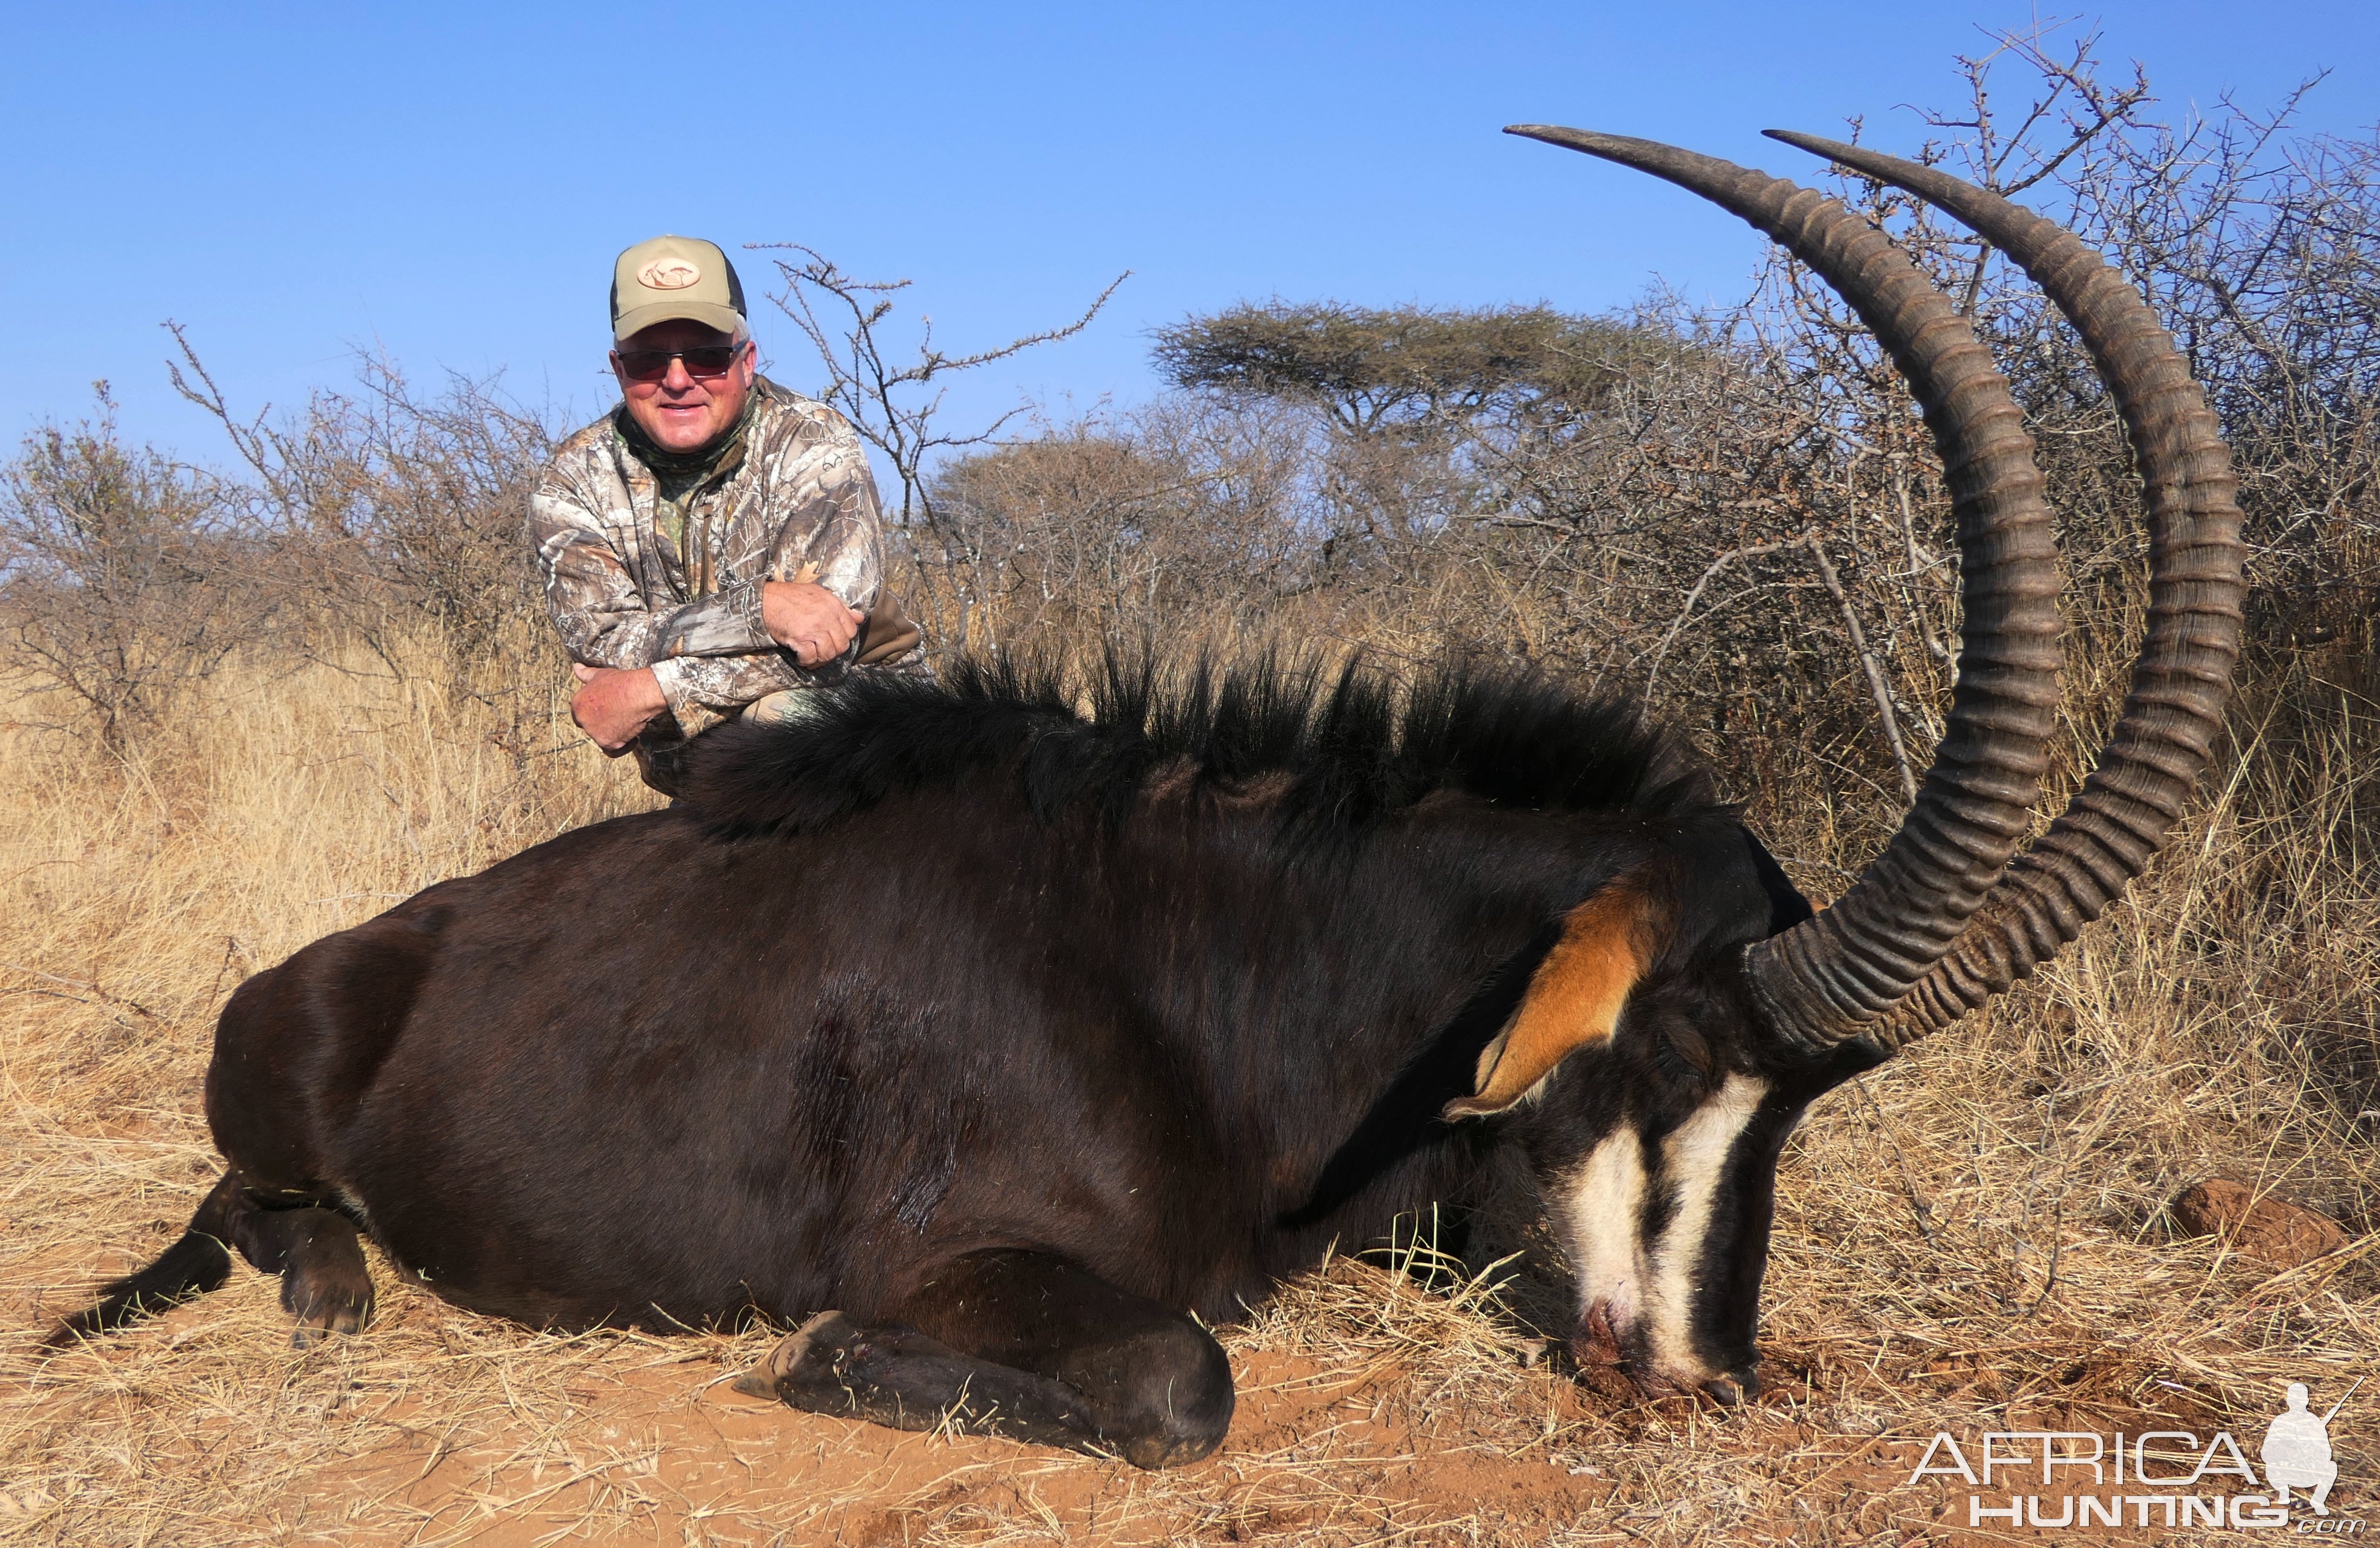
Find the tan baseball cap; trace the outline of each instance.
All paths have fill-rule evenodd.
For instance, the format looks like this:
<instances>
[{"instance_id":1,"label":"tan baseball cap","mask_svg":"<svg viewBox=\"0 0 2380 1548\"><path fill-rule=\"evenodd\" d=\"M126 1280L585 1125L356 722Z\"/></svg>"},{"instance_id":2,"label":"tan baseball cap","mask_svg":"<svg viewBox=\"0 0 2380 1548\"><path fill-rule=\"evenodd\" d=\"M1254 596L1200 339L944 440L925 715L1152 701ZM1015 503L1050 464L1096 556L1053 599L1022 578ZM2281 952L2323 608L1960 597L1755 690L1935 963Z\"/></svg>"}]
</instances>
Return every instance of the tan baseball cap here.
<instances>
[{"instance_id":1,"label":"tan baseball cap","mask_svg":"<svg viewBox=\"0 0 2380 1548\"><path fill-rule=\"evenodd\" d=\"M688 319L731 334L747 317L743 290L735 268L717 244L666 234L631 247L618 256L611 294L611 307L615 340L624 340L654 323Z\"/></svg>"}]
</instances>

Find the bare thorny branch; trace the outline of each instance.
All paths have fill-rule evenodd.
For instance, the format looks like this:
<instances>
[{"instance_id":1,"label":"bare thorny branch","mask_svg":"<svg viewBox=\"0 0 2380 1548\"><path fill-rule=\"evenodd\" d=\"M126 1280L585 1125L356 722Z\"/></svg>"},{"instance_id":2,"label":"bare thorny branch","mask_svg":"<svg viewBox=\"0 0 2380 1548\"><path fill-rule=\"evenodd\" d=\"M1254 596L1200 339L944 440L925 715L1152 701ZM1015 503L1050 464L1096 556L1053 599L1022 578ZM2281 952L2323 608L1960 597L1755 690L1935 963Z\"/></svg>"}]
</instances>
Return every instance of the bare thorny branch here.
<instances>
[{"instance_id":1,"label":"bare thorny branch","mask_svg":"<svg viewBox=\"0 0 2380 1548\"><path fill-rule=\"evenodd\" d=\"M797 255L775 260L784 288L770 298L801 329L828 374L817 396L844 414L862 437L887 457L901 486L898 522L907 537L920 586L931 593L943 579L955 582L960 645L970 643L978 625L990 625L982 610L993 585L984 571L1002 565L941 516L929 469L952 453L990 446L1028 405L1021 404L975 429L952 430L938 424L950 376L1007 359L1036 346L1070 338L1087 327L1131 272L1118 274L1073 321L972 353L953 356L935 346L931 317L921 315L915 359L896 361L880 331L896 310L892 297L912 281L858 281L820 252L798 243L754 244L755 248ZM832 324L819 314L822 304L836 315Z\"/></svg>"},{"instance_id":2,"label":"bare thorny branch","mask_svg":"<svg viewBox=\"0 0 2380 1548\"><path fill-rule=\"evenodd\" d=\"M2053 178L2070 160L2105 134L2137 126L2139 110L2154 100L2143 67L2135 61L2130 84L2111 90L2097 79L2095 62L2100 33L2095 30L2075 40L2066 54L2052 54L2048 36L2067 24L2055 19L2036 22L2026 30L1988 33L1996 45L1985 53L1956 58L1969 97L1965 115L1911 107L1930 129L1953 135L1969 180L2012 199ZM2004 57L2015 58L2033 71L2034 91L2012 131L2003 129L1994 108L1990 80L1995 64ZM1981 236L1962 234L1937 236L1937 240L1973 249L1957 307L1961 315L1973 315L1995 252ZM1929 163L1943 158L1947 148L1929 141L1918 157ZM2036 137L2054 127L2064 130L2062 142L2044 147Z\"/></svg>"},{"instance_id":3,"label":"bare thorny branch","mask_svg":"<svg viewBox=\"0 0 2380 1548\"><path fill-rule=\"evenodd\" d=\"M934 346L931 317L921 317L917 358L906 364L893 364L878 330L894 312L893 296L912 281L864 282L846 274L831 260L800 243L752 244L758 249L800 254L800 260L775 260L786 288L770 298L800 327L830 375L819 397L844 414L864 437L892 461L902 484L901 520L932 522L932 498L923 470L938 453L989 443L1027 406L1020 404L980 429L956 433L934 426L947 386L941 379L1014 357L1026 349L1075 336L1090 323L1132 272L1118 274L1072 322L1024 335L994 347L953 357ZM810 300L813 292L839 307L848 319L830 329Z\"/></svg>"}]
</instances>

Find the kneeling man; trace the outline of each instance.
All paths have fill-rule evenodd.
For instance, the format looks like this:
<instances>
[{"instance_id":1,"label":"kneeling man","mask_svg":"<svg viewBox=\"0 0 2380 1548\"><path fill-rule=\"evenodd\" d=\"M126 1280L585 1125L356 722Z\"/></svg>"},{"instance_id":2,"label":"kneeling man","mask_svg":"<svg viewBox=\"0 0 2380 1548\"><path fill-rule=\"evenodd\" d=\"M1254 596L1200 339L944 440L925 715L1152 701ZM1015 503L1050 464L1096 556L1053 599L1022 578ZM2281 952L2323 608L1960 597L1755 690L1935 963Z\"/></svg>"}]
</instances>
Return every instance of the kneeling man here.
<instances>
[{"instance_id":1,"label":"kneeling man","mask_svg":"<svg viewBox=\"0 0 2380 1548\"><path fill-rule=\"evenodd\" d=\"M922 670L922 635L884 589L880 505L860 440L843 416L759 376L740 280L722 249L709 242L664 235L620 254L610 295L619 406L565 441L531 491L527 525L550 611L580 681L571 708L577 726L612 756L633 751L649 785L676 794L684 747L695 736L735 716L786 720L798 714L800 695L855 669Z\"/></svg>"}]
</instances>

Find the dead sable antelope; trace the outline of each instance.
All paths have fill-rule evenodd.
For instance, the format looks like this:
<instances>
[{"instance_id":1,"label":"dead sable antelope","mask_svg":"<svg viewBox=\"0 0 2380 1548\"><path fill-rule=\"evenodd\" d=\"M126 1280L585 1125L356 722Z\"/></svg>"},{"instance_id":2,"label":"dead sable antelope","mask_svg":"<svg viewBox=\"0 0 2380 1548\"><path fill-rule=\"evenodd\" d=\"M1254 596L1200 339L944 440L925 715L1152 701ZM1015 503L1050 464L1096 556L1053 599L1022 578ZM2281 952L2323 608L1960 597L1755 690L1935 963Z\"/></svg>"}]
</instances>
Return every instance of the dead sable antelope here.
<instances>
[{"instance_id":1,"label":"dead sable antelope","mask_svg":"<svg viewBox=\"0 0 2380 1548\"><path fill-rule=\"evenodd\" d=\"M1475 1197L1492 1147L1519 1147L1577 1274L1574 1349L1661 1389L1749 1390L1779 1148L1811 1099L2024 976L2107 906L2166 840L2216 737L2237 647L2241 558L2228 457L2181 361L2139 297L2068 232L1937 172L1822 139L1780 136L1942 206L2021 263L2078 325L2130 428L2153 528L2153 606L2130 700L2086 789L2018 862L2057 702L2058 558L2019 412L1966 323L1879 231L1817 194L1722 162L1643 141L1531 127L1515 131L1651 171L1736 212L1788 248L1851 300L1909 379L1944 455L1961 550L1965 635L1950 724L1906 823L1839 903L1815 916L1699 769L1624 705L1583 701L1542 682L1449 666L1406 685L1275 660L1176 675L1111 666L1087 716L1052 676L963 662L941 683L851 683L797 728L729 728L704 739L685 805L577 830L312 945L240 986L222 1014L205 1106L228 1168L177 1243L55 1336L83 1336L225 1281L230 1246L282 1280L302 1337L362 1327L373 1297L358 1233L451 1301L537 1324L707 1324L757 1313L801 1326L752 1379L797 1407L915 1428L937 1422L1120 1454L1146 1468L1199 1458L1222 1439L1234 1402L1227 1360L1208 1331L1341 1241L1379 1238L1399 1215Z\"/></svg>"}]
</instances>

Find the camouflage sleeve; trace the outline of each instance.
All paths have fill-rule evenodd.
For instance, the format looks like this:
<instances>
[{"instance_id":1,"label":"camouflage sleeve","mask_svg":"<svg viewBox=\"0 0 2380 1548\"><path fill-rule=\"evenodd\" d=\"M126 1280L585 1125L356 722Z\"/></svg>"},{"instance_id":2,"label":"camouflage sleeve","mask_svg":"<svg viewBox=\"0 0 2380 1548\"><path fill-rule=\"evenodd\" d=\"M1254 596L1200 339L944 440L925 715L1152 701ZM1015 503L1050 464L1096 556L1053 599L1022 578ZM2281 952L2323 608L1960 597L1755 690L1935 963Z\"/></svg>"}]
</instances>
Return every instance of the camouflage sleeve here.
<instances>
[{"instance_id":1,"label":"camouflage sleeve","mask_svg":"<svg viewBox=\"0 0 2380 1548\"><path fill-rule=\"evenodd\" d=\"M817 584L864 613L874 606L883 583L883 528L880 501L857 434L845 426L837 439L842 460L820 485L816 508L807 519L789 522L780 532L779 545L790 550L779 562L812 566Z\"/></svg>"},{"instance_id":2,"label":"camouflage sleeve","mask_svg":"<svg viewBox=\"0 0 2380 1548\"><path fill-rule=\"evenodd\" d=\"M540 484L529 499L528 528L550 613L570 657L583 664L630 669L652 665L674 657L744 653L771 646L760 618L760 590L757 580L731 584L709 598L662 611L647 608L628 567L585 502L565 484L550 480Z\"/></svg>"},{"instance_id":3,"label":"camouflage sleeve","mask_svg":"<svg viewBox=\"0 0 2380 1548\"><path fill-rule=\"evenodd\" d=\"M687 734L773 692L807 684L814 674L797 665L790 651L774 649L738 656L677 657L654 663L653 670L664 696Z\"/></svg>"},{"instance_id":4,"label":"camouflage sleeve","mask_svg":"<svg viewBox=\"0 0 2380 1548\"><path fill-rule=\"evenodd\" d=\"M882 583L882 522L880 505L864 450L856 434L845 425L825 448L802 447L789 460L797 464L783 479L771 479L793 497L783 508L770 502L767 519L774 527L767 547L764 579L809 580L863 613L874 605ZM692 730L689 704L727 714L779 690L820 685L841 678L860 647L856 638L839 659L812 668L799 667L791 652L774 647L750 653L688 652L655 662L656 676L682 724Z\"/></svg>"}]
</instances>

